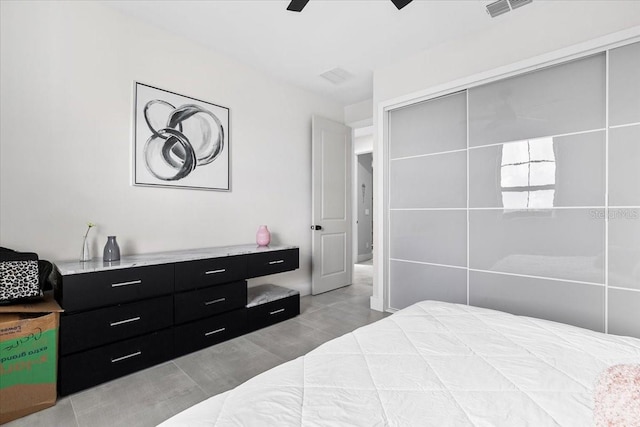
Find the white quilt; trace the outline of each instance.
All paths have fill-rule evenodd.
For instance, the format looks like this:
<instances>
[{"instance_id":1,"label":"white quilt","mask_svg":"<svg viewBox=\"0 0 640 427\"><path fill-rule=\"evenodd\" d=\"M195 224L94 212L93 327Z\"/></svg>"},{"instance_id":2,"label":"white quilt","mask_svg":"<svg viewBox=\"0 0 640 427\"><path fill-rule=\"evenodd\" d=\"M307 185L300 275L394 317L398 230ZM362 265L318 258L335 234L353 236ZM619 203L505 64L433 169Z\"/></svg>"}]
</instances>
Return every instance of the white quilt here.
<instances>
[{"instance_id":1,"label":"white quilt","mask_svg":"<svg viewBox=\"0 0 640 427\"><path fill-rule=\"evenodd\" d=\"M595 383L600 373L611 365L622 363L640 363L640 339L603 334L567 325L485 309L424 300L391 316L326 343L306 355L272 369L225 393L215 396L188 409L165 422L162 426L505 426L593 426L593 399Z\"/></svg>"}]
</instances>

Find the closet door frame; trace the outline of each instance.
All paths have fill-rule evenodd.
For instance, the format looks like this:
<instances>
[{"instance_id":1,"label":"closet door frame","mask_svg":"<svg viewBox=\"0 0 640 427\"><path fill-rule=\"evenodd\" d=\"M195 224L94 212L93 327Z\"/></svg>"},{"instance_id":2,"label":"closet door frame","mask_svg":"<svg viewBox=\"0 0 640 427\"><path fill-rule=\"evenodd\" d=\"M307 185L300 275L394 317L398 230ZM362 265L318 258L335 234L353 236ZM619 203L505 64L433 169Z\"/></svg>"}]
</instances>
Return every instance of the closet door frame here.
<instances>
[{"instance_id":1,"label":"closet door frame","mask_svg":"<svg viewBox=\"0 0 640 427\"><path fill-rule=\"evenodd\" d=\"M603 52L640 41L640 28L634 27L595 39L484 72L395 98L379 102L375 108L377 137L374 146L374 187L378 188L377 196L374 200L375 215L379 219L375 225L374 247L381 248L374 252L374 271L373 294L370 301L372 310L395 312L389 307L390 293L390 257L389 214L390 210L389 199L389 113L393 110L497 81Z\"/></svg>"}]
</instances>

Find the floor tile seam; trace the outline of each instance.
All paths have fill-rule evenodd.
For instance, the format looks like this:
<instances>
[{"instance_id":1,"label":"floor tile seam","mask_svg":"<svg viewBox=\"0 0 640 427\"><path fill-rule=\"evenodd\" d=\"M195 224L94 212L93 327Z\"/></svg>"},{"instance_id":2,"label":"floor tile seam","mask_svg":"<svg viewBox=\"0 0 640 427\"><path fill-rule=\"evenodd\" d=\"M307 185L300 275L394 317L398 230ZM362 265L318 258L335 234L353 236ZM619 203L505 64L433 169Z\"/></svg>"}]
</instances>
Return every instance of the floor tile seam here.
<instances>
[{"instance_id":1,"label":"floor tile seam","mask_svg":"<svg viewBox=\"0 0 640 427\"><path fill-rule=\"evenodd\" d=\"M341 303L339 302L335 302L337 303L333 303L330 305L327 305L320 307L313 311L309 313L301 313L299 316L303 318L307 315L313 314L322 311L327 311L328 309L332 309L336 310L336 308L330 307L332 306L331 305Z\"/></svg>"},{"instance_id":2,"label":"floor tile seam","mask_svg":"<svg viewBox=\"0 0 640 427\"><path fill-rule=\"evenodd\" d=\"M295 359L306 354L306 353L294 356L294 358L293 359L282 356L275 353L262 346L262 344L256 344L269 353L276 356L277 357L284 360L281 364ZM286 344L288 345L284 345L280 346L280 348L285 349L290 348L294 349L298 349L299 347L295 344ZM319 344L316 348L320 345L322 344Z\"/></svg>"},{"instance_id":3,"label":"floor tile seam","mask_svg":"<svg viewBox=\"0 0 640 427\"><path fill-rule=\"evenodd\" d=\"M256 345L266 352L280 360L282 362L275 366L280 366L280 365L289 361L289 360L286 359L270 351L265 347L259 344L256 344L252 342L252 343ZM256 375L254 375L254 377L258 375L260 375L258 374ZM267 372L265 371L264 371L260 373ZM267 371L269 370L268 368Z\"/></svg>"},{"instance_id":4,"label":"floor tile seam","mask_svg":"<svg viewBox=\"0 0 640 427\"><path fill-rule=\"evenodd\" d=\"M315 330L326 333L330 335L331 335L327 330L319 328L313 321L305 319L306 318L300 318L299 321L305 325ZM341 335L334 337L334 339L344 335L348 333L352 332L360 326L357 326L352 329L351 330L346 332Z\"/></svg>"},{"instance_id":5,"label":"floor tile seam","mask_svg":"<svg viewBox=\"0 0 640 427\"><path fill-rule=\"evenodd\" d=\"M72 412L74 416L74 420L76 425L76 427L79 427L78 415L75 408L73 401L72 396L69 396L69 401L71 406Z\"/></svg>"},{"instance_id":6,"label":"floor tile seam","mask_svg":"<svg viewBox=\"0 0 640 427\"><path fill-rule=\"evenodd\" d=\"M351 308L359 308L365 310L371 310L371 307L367 306L367 302L371 297L367 295L352 295L343 301L338 302L329 306L331 308L335 310L343 310Z\"/></svg>"},{"instance_id":7,"label":"floor tile seam","mask_svg":"<svg viewBox=\"0 0 640 427\"><path fill-rule=\"evenodd\" d=\"M349 311L349 309L347 308L342 309L344 308L335 307L334 309L340 311L341 311L348 314L352 314L355 312L353 311ZM372 309L368 308L368 312L372 312L377 313L377 311ZM362 309L365 309L363 306Z\"/></svg>"},{"instance_id":8,"label":"floor tile seam","mask_svg":"<svg viewBox=\"0 0 640 427\"><path fill-rule=\"evenodd\" d=\"M204 400L211 396L190 376L172 360L158 365L147 369L149 369L163 365L168 365L172 364L182 373L206 396ZM76 413L74 404L72 399L70 398L76 421L77 426L80 427L79 417L87 417L91 414L88 413L80 416ZM160 402L155 403L162 403L170 401L180 397L181 396L173 396L175 397L170 397ZM133 415L140 413L143 410L137 410ZM111 381L117 381L117 379ZM121 378L126 378L125 376ZM131 374L134 375L135 373Z\"/></svg>"},{"instance_id":9,"label":"floor tile seam","mask_svg":"<svg viewBox=\"0 0 640 427\"><path fill-rule=\"evenodd\" d=\"M208 394L200 384L185 371L176 363L174 358L171 362L175 367L185 375L202 391L205 396L208 396Z\"/></svg>"},{"instance_id":10,"label":"floor tile seam","mask_svg":"<svg viewBox=\"0 0 640 427\"><path fill-rule=\"evenodd\" d=\"M307 332L320 332L327 335L331 335L323 331L315 328L311 326L304 322L304 318L298 320L298 317L293 317L295 318L288 319L278 324L272 326L288 325L292 325L295 323L302 327L312 329L312 331ZM248 336L256 332L260 332L265 329L260 329L244 336ZM310 336L310 333L304 333L303 336ZM276 334L280 334L279 332L275 332ZM287 331L282 331L285 332Z\"/></svg>"},{"instance_id":11,"label":"floor tile seam","mask_svg":"<svg viewBox=\"0 0 640 427\"><path fill-rule=\"evenodd\" d=\"M136 375L135 371L134 373L118 378L110 380L87 389L81 390L68 396L71 401L73 410L77 420L86 416L91 413L92 409L84 410L84 411L80 409L81 405L77 401L77 397L74 405L74 396L76 396L87 393L102 393L99 391L97 389L106 385L106 384L118 382L120 379L125 378L131 375ZM94 405L90 408L92 408L98 405ZM102 402L99 402L99 405L102 404ZM79 420L77 424L80 424Z\"/></svg>"}]
</instances>

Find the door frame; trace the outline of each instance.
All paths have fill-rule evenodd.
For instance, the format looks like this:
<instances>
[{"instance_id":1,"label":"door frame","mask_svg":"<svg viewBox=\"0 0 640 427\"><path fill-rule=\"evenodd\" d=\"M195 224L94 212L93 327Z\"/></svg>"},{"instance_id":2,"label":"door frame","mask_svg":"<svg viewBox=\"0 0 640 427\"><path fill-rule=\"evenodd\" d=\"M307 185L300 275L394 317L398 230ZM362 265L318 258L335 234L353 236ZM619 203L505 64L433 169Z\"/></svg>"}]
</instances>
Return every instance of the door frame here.
<instances>
[{"instance_id":1,"label":"door frame","mask_svg":"<svg viewBox=\"0 0 640 427\"><path fill-rule=\"evenodd\" d=\"M374 126L365 126L358 128L352 128L352 143L353 145L352 160L352 240L353 264L358 263L358 213L357 209L358 203L358 190L357 186L358 180L357 172L358 168L358 156L362 154L373 154L374 150L374 144L373 140L370 148L356 149L355 140L357 138L356 134L360 130L364 130L365 133L361 136L369 135L370 130L373 139ZM375 185L373 185L372 190L373 197L375 200ZM375 211L374 206L373 205L371 213L372 217ZM373 231L375 235L375 224ZM375 184L375 178L373 178L374 182ZM375 247L372 240L373 247Z\"/></svg>"},{"instance_id":2,"label":"door frame","mask_svg":"<svg viewBox=\"0 0 640 427\"><path fill-rule=\"evenodd\" d=\"M389 134L389 113L396 109L431 99L543 68L640 41L640 27L636 26L564 48L513 63L508 65L483 72L394 98L380 101L374 107L374 186L378 190L373 205L376 220L374 235L374 268L373 293L371 300L371 308L380 311L391 311L389 305L390 260L389 217Z\"/></svg>"}]
</instances>

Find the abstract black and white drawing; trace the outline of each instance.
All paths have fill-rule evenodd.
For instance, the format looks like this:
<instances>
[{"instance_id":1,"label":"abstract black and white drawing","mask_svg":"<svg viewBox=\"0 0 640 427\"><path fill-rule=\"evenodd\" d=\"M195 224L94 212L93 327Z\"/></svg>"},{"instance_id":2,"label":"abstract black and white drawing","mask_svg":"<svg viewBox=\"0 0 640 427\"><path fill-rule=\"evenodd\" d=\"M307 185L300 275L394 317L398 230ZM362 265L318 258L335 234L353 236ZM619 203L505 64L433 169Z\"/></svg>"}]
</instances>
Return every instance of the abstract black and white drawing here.
<instances>
[{"instance_id":1,"label":"abstract black and white drawing","mask_svg":"<svg viewBox=\"0 0 640 427\"><path fill-rule=\"evenodd\" d=\"M135 88L134 145L134 185L189 188L228 191L230 187L229 170L229 109L224 107L136 82Z\"/></svg>"}]
</instances>

